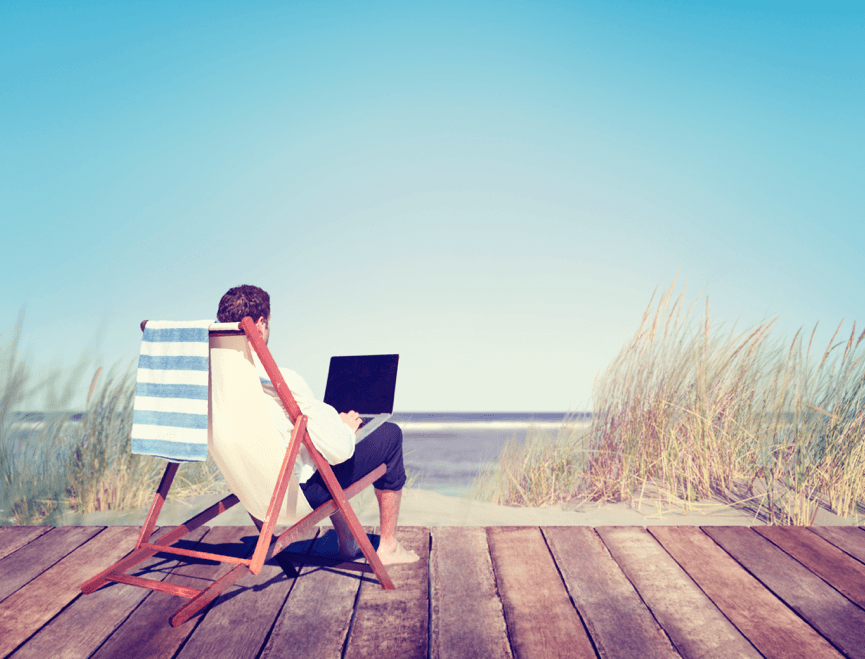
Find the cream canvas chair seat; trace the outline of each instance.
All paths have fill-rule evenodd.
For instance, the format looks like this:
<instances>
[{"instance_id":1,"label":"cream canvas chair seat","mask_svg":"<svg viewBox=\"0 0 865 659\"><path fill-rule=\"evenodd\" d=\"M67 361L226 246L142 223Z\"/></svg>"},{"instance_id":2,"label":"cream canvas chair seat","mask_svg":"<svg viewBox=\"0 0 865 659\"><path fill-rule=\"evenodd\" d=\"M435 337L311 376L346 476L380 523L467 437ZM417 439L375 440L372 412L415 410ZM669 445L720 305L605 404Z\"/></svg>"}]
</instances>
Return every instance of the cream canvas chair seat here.
<instances>
[{"instance_id":1,"label":"cream canvas chair seat","mask_svg":"<svg viewBox=\"0 0 865 659\"><path fill-rule=\"evenodd\" d=\"M307 418L301 412L253 321L247 317L240 324L212 324L209 333L210 372L208 390L208 449L232 493L195 517L150 542L161 509L179 465L169 461L134 550L129 555L81 585L83 593L91 593L109 582L117 582L180 595L189 599L169 620L174 627L183 623L247 573L258 574L271 549L275 555L319 522L337 511L341 513L366 558L366 563L282 553L294 563L311 563L374 573L383 588L394 589L393 583L347 500L386 473L384 464L343 491L328 464L315 448L306 429ZM239 502L244 506L259 530L259 537L252 558L240 558L170 546L187 534ZM126 571L157 553L171 553L190 558L235 563L234 568L202 590L130 575ZM301 446L306 450L329 489L333 498L313 511L305 501L293 471ZM287 449L267 412L261 384L252 355L253 349L274 386L294 426ZM273 542L273 532L277 523L291 526Z\"/></svg>"},{"instance_id":2,"label":"cream canvas chair seat","mask_svg":"<svg viewBox=\"0 0 865 659\"><path fill-rule=\"evenodd\" d=\"M219 331L220 325L215 325L210 338L210 361L208 449L231 492L235 494L250 515L257 520L265 520L280 473L278 468L285 456L286 448L270 417L261 389L261 384L245 335ZM301 492L295 476L291 473L285 497L281 504L277 523L290 525L312 512Z\"/></svg>"}]
</instances>

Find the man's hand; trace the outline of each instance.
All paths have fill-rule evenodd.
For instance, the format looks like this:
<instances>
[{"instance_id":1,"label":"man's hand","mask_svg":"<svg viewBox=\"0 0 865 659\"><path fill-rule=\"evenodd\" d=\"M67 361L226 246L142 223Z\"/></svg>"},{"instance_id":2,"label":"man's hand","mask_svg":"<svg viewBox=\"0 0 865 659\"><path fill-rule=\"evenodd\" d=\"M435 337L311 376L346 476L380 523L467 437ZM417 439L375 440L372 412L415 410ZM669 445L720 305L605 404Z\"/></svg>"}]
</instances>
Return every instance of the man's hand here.
<instances>
[{"instance_id":1,"label":"man's hand","mask_svg":"<svg viewBox=\"0 0 865 659\"><path fill-rule=\"evenodd\" d=\"M342 421L351 428L353 432L357 431L361 423L361 419L359 414L353 410L347 413L340 413L339 415Z\"/></svg>"}]
</instances>

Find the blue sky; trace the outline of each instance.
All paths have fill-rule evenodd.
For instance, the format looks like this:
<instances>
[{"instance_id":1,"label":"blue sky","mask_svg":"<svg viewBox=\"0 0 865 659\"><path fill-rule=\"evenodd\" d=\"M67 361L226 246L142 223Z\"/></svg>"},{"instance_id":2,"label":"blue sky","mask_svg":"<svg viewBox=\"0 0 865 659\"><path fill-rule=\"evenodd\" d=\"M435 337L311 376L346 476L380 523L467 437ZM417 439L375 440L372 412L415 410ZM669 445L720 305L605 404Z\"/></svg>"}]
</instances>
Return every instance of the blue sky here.
<instances>
[{"instance_id":1,"label":"blue sky","mask_svg":"<svg viewBox=\"0 0 865 659\"><path fill-rule=\"evenodd\" d=\"M255 283L272 293L272 350L281 364L298 370L321 395L331 354L401 353L397 406L402 411L556 411L590 409L592 383L635 331L655 286L687 279L689 295L709 294L713 319L743 326L777 315L781 335L818 322L829 334L841 319L863 319L865 221L865 84L865 4L726 2L425 3L7 2L0 9L0 214L3 220L0 331L7 340L24 307L24 341L36 363L71 362L100 335L99 353L106 364L129 363L137 355L140 319L212 318L222 292L241 283Z\"/></svg>"}]
</instances>

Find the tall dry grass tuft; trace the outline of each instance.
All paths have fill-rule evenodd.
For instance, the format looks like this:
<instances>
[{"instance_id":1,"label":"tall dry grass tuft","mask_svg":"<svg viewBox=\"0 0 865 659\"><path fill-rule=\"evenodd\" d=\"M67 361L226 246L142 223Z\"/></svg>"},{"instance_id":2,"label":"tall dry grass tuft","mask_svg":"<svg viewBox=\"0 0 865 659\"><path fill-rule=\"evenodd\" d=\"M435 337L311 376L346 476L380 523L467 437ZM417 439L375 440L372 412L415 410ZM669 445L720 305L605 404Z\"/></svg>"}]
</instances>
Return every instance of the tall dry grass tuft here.
<instances>
[{"instance_id":1,"label":"tall dry grass tuft","mask_svg":"<svg viewBox=\"0 0 865 659\"><path fill-rule=\"evenodd\" d=\"M580 466L586 464L586 429L584 425L576 422L576 417L566 417L556 433L530 426L524 440L514 436L504 447L496 462L477 477L469 493L470 497L502 505L525 506L545 506L568 500L578 495L584 488L584 474Z\"/></svg>"},{"instance_id":2,"label":"tall dry grass tuft","mask_svg":"<svg viewBox=\"0 0 865 659\"><path fill-rule=\"evenodd\" d=\"M549 505L579 496L599 502L640 499L647 488L676 506L714 497L747 507L770 524L811 524L821 504L843 517L858 515L865 500L865 332L857 333L856 325L839 340L843 320L822 353L813 346L816 327L808 334L799 331L789 343L773 338L774 321L767 321L740 333L712 324L708 298L685 305L685 288L676 295L676 281L655 300L657 289L645 311L638 331L595 383L592 422L588 434L548 436L530 429L524 443L515 439L504 449L496 465L475 482L476 497L510 505Z\"/></svg>"},{"instance_id":3,"label":"tall dry grass tuft","mask_svg":"<svg viewBox=\"0 0 865 659\"><path fill-rule=\"evenodd\" d=\"M91 361L85 354L72 368L64 369L58 365L37 373L27 355L23 354L20 348L24 315L22 311L11 335L0 347L0 524L25 524L56 523L60 510L59 502L65 485L65 442L75 424L72 414L57 411L67 407ZM21 410L36 405L46 412L32 417L21 415Z\"/></svg>"},{"instance_id":4,"label":"tall dry grass tuft","mask_svg":"<svg viewBox=\"0 0 865 659\"><path fill-rule=\"evenodd\" d=\"M135 388L132 370L118 376L116 370L108 375L100 388L91 387L91 396L84 418L72 443L68 465L66 506L75 512L84 513L112 510L133 510L149 505L166 464L165 460L131 453L131 434ZM211 458L201 463L183 463L178 470L170 496L175 498L227 491L221 476Z\"/></svg>"},{"instance_id":5,"label":"tall dry grass tuft","mask_svg":"<svg viewBox=\"0 0 865 659\"><path fill-rule=\"evenodd\" d=\"M595 385L587 495L600 502L627 499L649 482L674 498L692 501L719 495L729 500L755 500L770 523L810 524L821 502L843 517L854 513L858 502L865 501L865 457L862 446L865 363L862 359L864 332L857 337L855 323L848 339L836 342L840 326L822 355L812 355L814 330L806 342L801 330L787 346L771 338L774 321L765 322L741 334L711 326L708 297L702 317L694 315L695 303L684 309L684 290L674 299L675 283L662 294L653 312L651 300L638 331Z\"/></svg>"},{"instance_id":6,"label":"tall dry grass tuft","mask_svg":"<svg viewBox=\"0 0 865 659\"><path fill-rule=\"evenodd\" d=\"M93 512L107 510L124 510L142 507L148 504L148 489L152 495L154 485L159 477L159 465L145 456L133 455L129 450L134 398L134 383L128 370L124 375L113 372L108 375L100 388L91 387L91 396L83 419L71 444L68 462L68 481L66 502L69 508L77 512Z\"/></svg>"},{"instance_id":7,"label":"tall dry grass tuft","mask_svg":"<svg viewBox=\"0 0 865 659\"><path fill-rule=\"evenodd\" d=\"M90 383L87 408L84 413L59 412L46 415L52 409L67 409L72 396L83 388L83 377L95 361L85 353L71 369L58 366L37 373L20 349L23 313L10 339L0 347L0 525L58 524L67 509L82 513L110 510L125 510L143 507L149 503L165 463L162 459L130 454L130 439L134 385L131 370L122 373L116 368L99 383L100 368ZM172 497L227 491L213 460L202 463L183 464L178 471ZM40 411L30 416L20 414L23 410L36 408Z\"/></svg>"}]
</instances>

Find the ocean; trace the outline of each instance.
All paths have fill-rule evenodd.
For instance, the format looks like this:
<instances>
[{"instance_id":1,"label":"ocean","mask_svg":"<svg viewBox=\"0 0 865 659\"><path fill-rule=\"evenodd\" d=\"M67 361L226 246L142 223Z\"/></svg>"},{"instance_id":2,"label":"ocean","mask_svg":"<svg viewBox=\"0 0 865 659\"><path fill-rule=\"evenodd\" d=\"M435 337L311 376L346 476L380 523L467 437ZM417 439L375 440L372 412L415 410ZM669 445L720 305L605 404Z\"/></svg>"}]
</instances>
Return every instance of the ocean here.
<instances>
[{"instance_id":1,"label":"ocean","mask_svg":"<svg viewBox=\"0 0 865 659\"><path fill-rule=\"evenodd\" d=\"M477 475L491 466L507 442L514 438L518 441L523 441L530 426L553 433L558 430L566 419L580 425L588 425L591 419L590 413L503 413L399 412L391 419L403 430L404 444L404 459L410 478L414 478L413 487L432 491L451 496L465 496L469 491ZM61 415L36 412L14 414L10 430L20 433L18 441L34 436L43 425ZM75 413L72 417L73 422L80 420L83 413Z\"/></svg>"},{"instance_id":2,"label":"ocean","mask_svg":"<svg viewBox=\"0 0 865 659\"><path fill-rule=\"evenodd\" d=\"M405 466L410 477L416 476L413 486L451 496L466 496L478 474L491 466L503 448L512 439L523 441L530 426L553 433L557 431L567 419L579 425L588 425L591 419L590 413L396 413L392 419L403 430Z\"/></svg>"}]
</instances>

